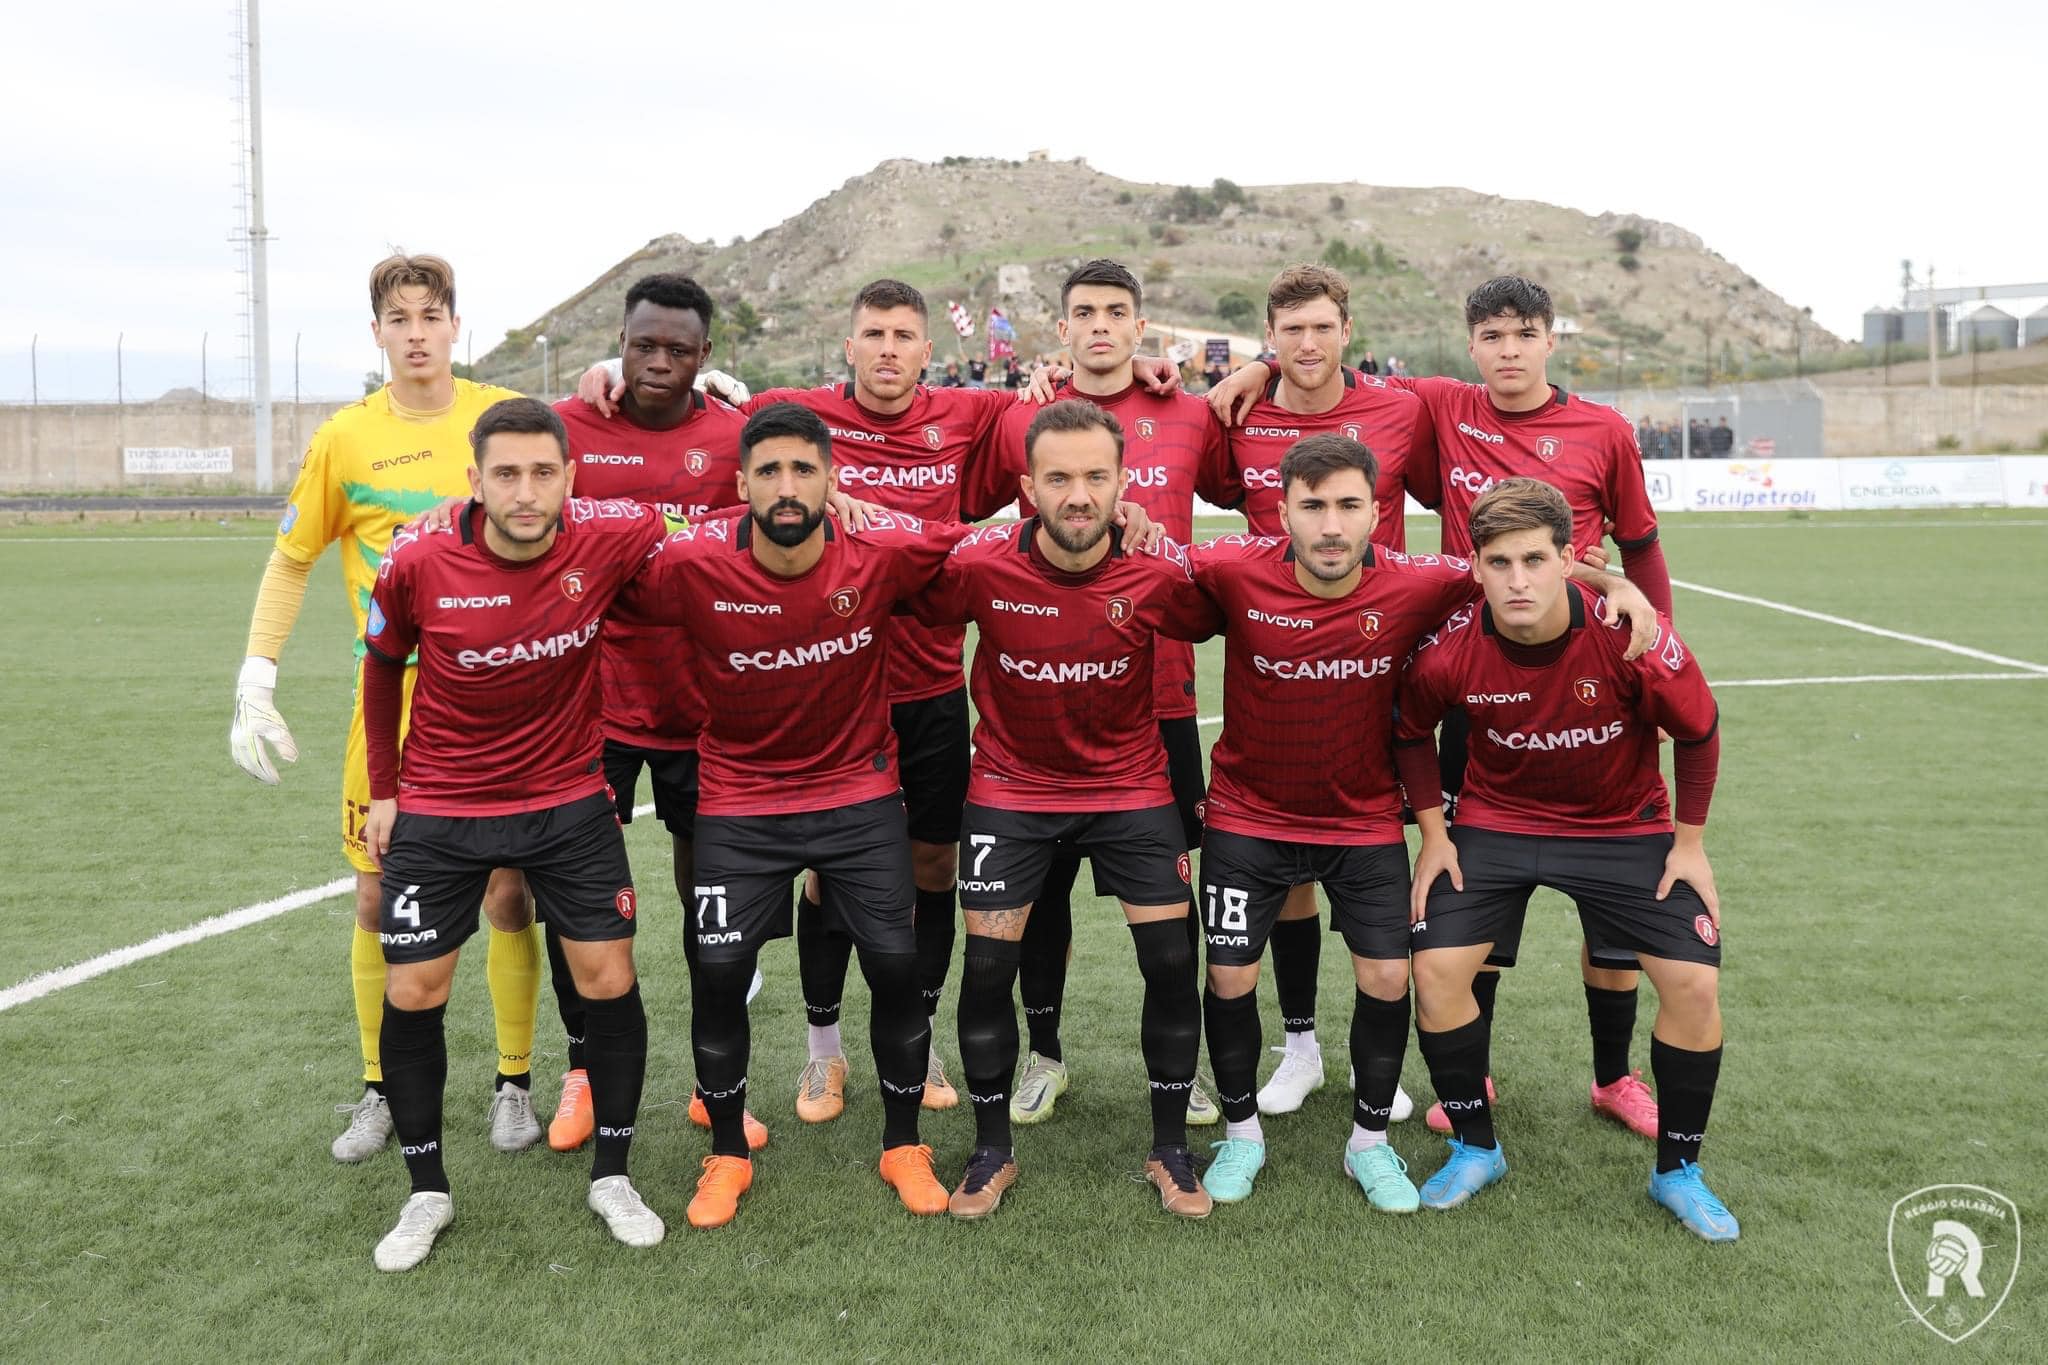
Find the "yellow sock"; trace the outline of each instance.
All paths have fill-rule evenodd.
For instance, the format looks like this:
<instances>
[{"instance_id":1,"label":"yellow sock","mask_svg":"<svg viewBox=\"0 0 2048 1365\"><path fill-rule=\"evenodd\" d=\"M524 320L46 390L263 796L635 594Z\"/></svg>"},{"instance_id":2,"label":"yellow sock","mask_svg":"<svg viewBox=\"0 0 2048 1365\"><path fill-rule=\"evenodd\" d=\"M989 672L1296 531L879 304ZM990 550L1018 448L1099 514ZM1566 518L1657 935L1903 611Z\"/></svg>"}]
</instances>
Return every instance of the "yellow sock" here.
<instances>
[{"instance_id":1,"label":"yellow sock","mask_svg":"<svg viewBox=\"0 0 2048 1365\"><path fill-rule=\"evenodd\" d=\"M538 923L516 933L506 933L491 927L487 959L487 978L492 1000L499 1054L498 1072L505 1076L519 1076L529 1073L534 1038L541 964L543 956Z\"/></svg>"},{"instance_id":2,"label":"yellow sock","mask_svg":"<svg viewBox=\"0 0 2048 1365\"><path fill-rule=\"evenodd\" d=\"M366 1082L381 1082L380 1038L385 990L386 968L378 935L355 925L353 929L350 957L350 971Z\"/></svg>"}]
</instances>

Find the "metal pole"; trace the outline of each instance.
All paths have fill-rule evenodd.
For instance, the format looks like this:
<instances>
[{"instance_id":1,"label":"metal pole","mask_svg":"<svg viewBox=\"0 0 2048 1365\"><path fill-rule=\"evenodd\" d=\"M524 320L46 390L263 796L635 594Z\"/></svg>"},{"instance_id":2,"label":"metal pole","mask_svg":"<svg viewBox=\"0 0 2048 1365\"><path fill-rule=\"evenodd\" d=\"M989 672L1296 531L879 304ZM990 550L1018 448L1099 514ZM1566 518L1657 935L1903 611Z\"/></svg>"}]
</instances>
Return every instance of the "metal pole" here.
<instances>
[{"instance_id":1,"label":"metal pole","mask_svg":"<svg viewBox=\"0 0 2048 1365\"><path fill-rule=\"evenodd\" d=\"M260 0L247 0L247 71L250 173L249 184L249 240L251 337L253 353L253 414L255 446L255 485L259 492L271 492L273 480L272 423L267 285L267 228L264 221L263 173L261 122L259 17Z\"/></svg>"},{"instance_id":2,"label":"metal pole","mask_svg":"<svg viewBox=\"0 0 2048 1365\"><path fill-rule=\"evenodd\" d=\"M32 334L31 351L31 407L35 406L39 399L39 390L37 360L37 349L39 341L39 334Z\"/></svg>"},{"instance_id":3,"label":"metal pole","mask_svg":"<svg viewBox=\"0 0 2048 1365\"><path fill-rule=\"evenodd\" d=\"M1928 304L1929 387L1939 389L1939 353L1942 339L1937 330L1938 309L1935 299L1934 281L1935 277L1934 266L1930 263L1927 276Z\"/></svg>"},{"instance_id":4,"label":"metal pole","mask_svg":"<svg viewBox=\"0 0 2048 1365\"><path fill-rule=\"evenodd\" d=\"M202 335L201 360L201 378L200 393L202 410L207 402L207 347L209 334L203 331Z\"/></svg>"},{"instance_id":5,"label":"metal pole","mask_svg":"<svg viewBox=\"0 0 2048 1365\"><path fill-rule=\"evenodd\" d=\"M117 364L117 375L116 396L117 408L124 400L123 367L123 344L125 336L125 332L117 334L116 360Z\"/></svg>"}]
</instances>

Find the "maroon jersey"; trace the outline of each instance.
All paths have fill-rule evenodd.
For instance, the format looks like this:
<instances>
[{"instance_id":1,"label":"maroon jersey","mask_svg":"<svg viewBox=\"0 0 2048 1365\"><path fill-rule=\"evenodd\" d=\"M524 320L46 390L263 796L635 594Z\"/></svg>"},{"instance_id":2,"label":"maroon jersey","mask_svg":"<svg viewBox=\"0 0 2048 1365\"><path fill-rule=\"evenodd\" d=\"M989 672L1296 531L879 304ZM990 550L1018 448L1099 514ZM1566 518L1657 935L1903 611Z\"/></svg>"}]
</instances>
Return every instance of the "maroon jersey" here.
<instances>
[{"instance_id":1,"label":"maroon jersey","mask_svg":"<svg viewBox=\"0 0 2048 1365\"><path fill-rule=\"evenodd\" d=\"M1321 599L1303 589L1296 578L1291 542L1283 538L1231 534L1189 552L1196 583L1216 605L1226 637L1223 729L1211 752L1205 823L1224 831L1272 840L1352 845L1401 843L1402 808L1391 752L1394 698L1401 664L1423 636L1480 593L1465 560L1431 555L1408 556L1379 547L1369 550L1358 585L1343 598Z\"/></svg>"},{"instance_id":2,"label":"maroon jersey","mask_svg":"<svg viewBox=\"0 0 2048 1365\"><path fill-rule=\"evenodd\" d=\"M857 534L826 518L823 558L796 579L770 574L752 555L753 519L745 514L712 519L661 540L645 571L620 598L616 610L635 619L684 625L693 642L708 713L700 739L700 814L720 816L785 814L843 807L899 790L896 744L884 682L887 660L885 633L895 604L930 581L962 527L930 526L909 515L883 513Z\"/></svg>"},{"instance_id":3,"label":"maroon jersey","mask_svg":"<svg viewBox=\"0 0 2048 1365\"><path fill-rule=\"evenodd\" d=\"M652 430L636 425L621 412L608 419L580 399L565 399L554 406L567 428L578 496L633 499L655 505L664 515L686 521L702 520L710 510L734 507L737 501L739 435L745 420L735 409L693 393L689 416L674 429ZM705 715L687 634L672 627L648 627L616 619L605 624L600 640L606 738L621 743L655 749L694 749Z\"/></svg>"},{"instance_id":4,"label":"maroon jersey","mask_svg":"<svg viewBox=\"0 0 2048 1365\"><path fill-rule=\"evenodd\" d=\"M1573 511L1572 545L1576 553L1601 542L1607 520L1625 559L1657 540L1658 528L1646 489L1634 428L1620 412L1553 387L1553 400L1533 411L1512 413L1495 408L1484 385L1443 377L1394 379L1390 382L1413 391L1428 408L1435 433L1441 490L1442 545L1447 551L1470 556L1469 513L1476 499L1504 478L1533 476L1560 489Z\"/></svg>"},{"instance_id":5,"label":"maroon jersey","mask_svg":"<svg viewBox=\"0 0 2048 1365\"><path fill-rule=\"evenodd\" d=\"M1567 582L1570 625L1564 637L1540 647L1519 646L1498 635L1484 602L1457 612L1419 645L1400 684L1397 744L1426 738L1446 710L1462 706L1469 715L1468 761L1457 813L1458 824L1519 834L1610 837L1672 830L1669 802L1659 767L1659 727L1681 743L1696 743L1714 733L1717 704L1697 663L1661 614L1654 647L1633 661L1623 661L1630 633L1603 625L1598 617L1605 600L1581 583Z\"/></svg>"},{"instance_id":6,"label":"maroon jersey","mask_svg":"<svg viewBox=\"0 0 2048 1365\"><path fill-rule=\"evenodd\" d=\"M770 403L788 401L810 409L825 421L832 435L838 489L849 496L878 503L929 522L961 522L961 471L970 454L988 439L997 415L1018 401L1004 391L917 387L911 406L894 416L876 413L859 403L852 383L804 389L777 389L753 396L743 408L749 414ZM888 700L901 703L943 694L963 686L961 661L964 632L956 628L932 628L906 616L889 624Z\"/></svg>"},{"instance_id":7,"label":"maroon jersey","mask_svg":"<svg viewBox=\"0 0 2048 1365\"><path fill-rule=\"evenodd\" d=\"M604 790L598 652L594 646L603 615L618 590L638 572L665 529L656 512L637 502L569 498L554 543L538 559L506 561L486 548L482 507L471 503L446 530L396 529L371 597L364 644L386 661L402 662L417 649L419 668L398 774L399 810L435 815L484 816L548 809Z\"/></svg>"},{"instance_id":8,"label":"maroon jersey","mask_svg":"<svg viewBox=\"0 0 2048 1365\"><path fill-rule=\"evenodd\" d=\"M1282 457L1300 438L1333 432L1363 443L1373 452L1379 466L1374 491L1379 518L1372 542L1396 550L1405 550L1405 497L1411 490L1424 505L1436 504L1435 441L1429 414L1419 399L1377 377L1346 368L1340 370L1344 392L1337 405L1322 413L1298 414L1278 406L1277 395L1281 379L1277 372L1269 380L1263 397L1242 424L1229 432L1225 449L1203 470L1200 490L1203 498L1225 508L1241 508L1253 534L1282 537L1280 510L1284 500L1279 471Z\"/></svg>"},{"instance_id":9,"label":"maroon jersey","mask_svg":"<svg viewBox=\"0 0 2048 1365\"><path fill-rule=\"evenodd\" d=\"M1084 399L1116 415L1125 433L1124 466L1130 478L1122 498L1141 506L1169 537L1186 545L1193 537L1193 507L1198 471L1207 463L1222 459L1223 429L1202 399L1180 392L1160 397L1134 384L1113 395L1097 397L1080 393L1063 383L1053 400ZM971 464L961 499L966 520L981 521L1019 500L1019 479L1026 471L1025 433L1041 407L1027 403L1012 403L1000 416L993 445ZM1180 641L1160 639L1155 646L1153 679L1155 714L1161 719L1187 717L1197 714L1193 646Z\"/></svg>"},{"instance_id":10,"label":"maroon jersey","mask_svg":"<svg viewBox=\"0 0 2048 1365\"><path fill-rule=\"evenodd\" d=\"M1213 630L1213 611L1190 579L1184 548L1166 539L1151 553L1126 553L1114 527L1109 554L1087 572L1070 574L1053 566L1035 546L1036 518L984 527L962 539L931 586L911 603L922 620L976 624L979 633L969 689L977 712L968 800L997 809L1062 812L1145 809L1173 802L1152 697L1154 635L1162 631L1180 639L1206 638Z\"/></svg>"}]
</instances>

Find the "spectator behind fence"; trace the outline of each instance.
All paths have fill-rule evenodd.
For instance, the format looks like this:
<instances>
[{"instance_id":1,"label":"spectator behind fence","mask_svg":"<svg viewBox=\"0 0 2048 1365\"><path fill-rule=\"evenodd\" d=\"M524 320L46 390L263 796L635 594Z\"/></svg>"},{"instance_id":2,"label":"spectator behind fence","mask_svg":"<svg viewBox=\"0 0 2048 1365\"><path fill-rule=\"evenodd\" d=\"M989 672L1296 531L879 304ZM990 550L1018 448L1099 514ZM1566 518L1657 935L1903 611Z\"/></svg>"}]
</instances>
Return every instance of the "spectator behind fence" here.
<instances>
[{"instance_id":1,"label":"spectator behind fence","mask_svg":"<svg viewBox=\"0 0 2048 1365\"><path fill-rule=\"evenodd\" d=\"M948 361L945 366L944 375L941 381L940 387L963 387L964 383L961 373L959 363L955 361Z\"/></svg>"},{"instance_id":2,"label":"spectator behind fence","mask_svg":"<svg viewBox=\"0 0 2048 1365\"><path fill-rule=\"evenodd\" d=\"M1379 375L1380 367L1372 351L1369 349L1364 352L1362 359L1357 367L1362 373L1370 375Z\"/></svg>"},{"instance_id":3,"label":"spectator behind fence","mask_svg":"<svg viewBox=\"0 0 2048 1365\"><path fill-rule=\"evenodd\" d=\"M978 389L986 388L987 362L978 357L969 360L967 368L967 387Z\"/></svg>"},{"instance_id":4,"label":"spectator behind fence","mask_svg":"<svg viewBox=\"0 0 2048 1365\"><path fill-rule=\"evenodd\" d=\"M1709 432L1709 448L1714 458L1726 458L1731 454L1735 443L1735 433L1728 423L1728 419L1724 416L1719 419L1717 423Z\"/></svg>"}]
</instances>

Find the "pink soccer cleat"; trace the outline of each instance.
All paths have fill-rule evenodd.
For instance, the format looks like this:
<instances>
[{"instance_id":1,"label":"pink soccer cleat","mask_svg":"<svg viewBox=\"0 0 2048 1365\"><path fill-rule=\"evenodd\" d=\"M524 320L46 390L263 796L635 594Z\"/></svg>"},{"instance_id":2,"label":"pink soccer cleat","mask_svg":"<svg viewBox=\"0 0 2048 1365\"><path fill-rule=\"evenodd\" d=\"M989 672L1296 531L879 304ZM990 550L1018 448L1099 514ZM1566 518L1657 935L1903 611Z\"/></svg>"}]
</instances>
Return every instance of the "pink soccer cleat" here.
<instances>
[{"instance_id":1,"label":"pink soccer cleat","mask_svg":"<svg viewBox=\"0 0 2048 1365\"><path fill-rule=\"evenodd\" d=\"M1590 1090L1591 1104L1594 1111L1612 1118L1642 1137L1654 1140L1658 1137L1658 1107L1655 1097L1641 1079L1641 1070L1637 1069L1606 1086L1593 1085Z\"/></svg>"}]
</instances>

